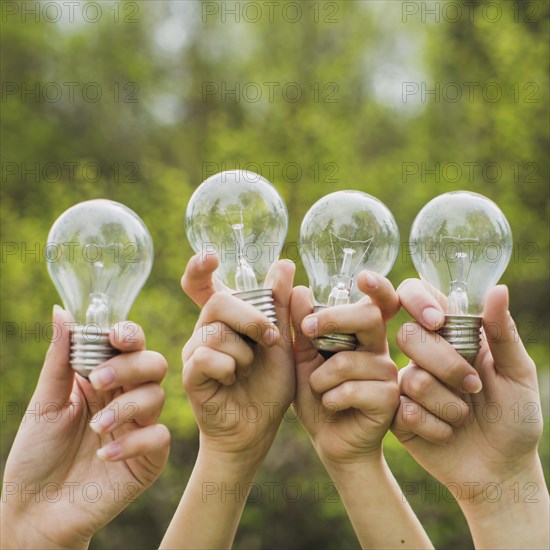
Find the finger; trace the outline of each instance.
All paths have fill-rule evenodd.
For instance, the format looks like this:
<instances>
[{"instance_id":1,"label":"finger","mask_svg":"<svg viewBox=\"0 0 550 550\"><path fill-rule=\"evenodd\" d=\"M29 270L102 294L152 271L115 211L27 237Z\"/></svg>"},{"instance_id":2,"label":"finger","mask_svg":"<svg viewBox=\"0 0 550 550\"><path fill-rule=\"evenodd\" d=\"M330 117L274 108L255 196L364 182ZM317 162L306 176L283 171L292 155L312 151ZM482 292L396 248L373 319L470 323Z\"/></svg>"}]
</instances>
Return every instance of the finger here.
<instances>
[{"instance_id":1,"label":"finger","mask_svg":"<svg viewBox=\"0 0 550 550\"><path fill-rule=\"evenodd\" d=\"M278 325L284 329L289 326L290 318L290 299L292 291L292 287L296 268L295 264L290 260L280 260L273 264L270 269L266 278L266 285L273 288L273 297L276 310Z\"/></svg>"},{"instance_id":2,"label":"finger","mask_svg":"<svg viewBox=\"0 0 550 550\"><path fill-rule=\"evenodd\" d=\"M206 347L224 353L233 357L237 363L239 369L246 371L251 368L254 360L254 353L248 342L244 339L242 335L234 331L222 322L217 322L205 326L195 332L183 348L182 353L182 359L186 363L199 347Z\"/></svg>"},{"instance_id":3,"label":"finger","mask_svg":"<svg viewBox=\"0 0 550 550\"><path fill-rule=\"evenodd\" d=\"M75 374L70 365L70 326L73 322L71 314L56 305L53 309L53 325L55 329L38 382L34 398L39 401L57 403L61 408L69 399L73 384Z\"/></svg>"},{"instance_id":4,"label":"finger","mask_svg":"<svg viewBox=\"0 0 550 550\"><path fill-rule=\"evenodd\" d=\"M127 352L145 350L146 346L145 336L142 328L138 325L130 321L124 321L113 325L110 332L109 339L112 346L122 352Z\"/></svg>"},{"instance_id":5,"label":"finger","mask_svg":"<svg viewBox=\"0 0 550 550\"><path fill-rule=\"evenodd\" d=\"M121 426L126 423L135 422L140 425L149 425L155 423L161 412L165 398L164 390L158 384L152 383L148 383L128 392L121 394L110 402L106 407L94 415L90 422L90 426L95 433L102 434L111 432L116 428Z\"/></svg>"},{"instance_id":6,"label":"finger","mask_svg":"<svg viewBox=\"0 0 550 550\"><path fill-rule=\"evenodd\" d=\"M343 383L350 380L363 381L367 380L386 381L397 381L397 368L388 355L378 356L368 352L357 351L349 352L344 351L336 354L327 360L311 374L309 381L311 387L315 393L322 394Z\"/></svg>"},{"instance_id":7,"label":"finger","mask_svg":"<svg viewBox=\"0 0 550 550\"><path fill-rule=\"evenodd\" d=\"M426 283L417 279L407 279L398 286L397 292L400 302L406 311L419 323L429 330L436 330L442 327L445 320L444 309L445 297L437 292Z\"/></svg>"},{"instance_id":8,"label":"finger","mask_svg":"<svg viewBox=\"0 0 550 550\"><path fill-rule=\"evenodd\" d=\"M369 297L374 304L380 308L384 321L387 321L397 314L400 308L400 303L399 298L391 282L386 278L374 272L366 270L359 273L357 280L358 288Z\"/></svg>"},{"instance_id":9,"label":"finger","mask_svg":"<svg viewBox=\"0 0 550 550\"><path fill-rule=\"evenodd\" d=\"M199 388L209 381L214 380L224 385L230 385L234 383L236 379L236 375L237 363L234 357L207 347L199 347L184 364L183 371L183 384L185 389L188 394L192 394Z\"/></svg>"},{"instance_id":10,"label":"finger","mask_svg":"<svg viewBox=\"0 0 550 550\"><path fill-rule=\"evenodd\" d=\"M208 301L204 306L197 323L198 329L216 322L221 322L228 326L235 331L248 337L264 346L269 347L275 344L279 338L279 332L276 326L258 309L252 305L243 301L236 297L224 292L216 292Z\"/></svg>"},{"instance_id":11,"label":"finger","mask_svg":"<svg viewBox=\"0 0 550 550\"><path fill-rule=\"evenodd\" d=\"M183 290L199 307L203 307L208 300L216 291L214 283L214 273L218 266L219 262L218 258L214 255L210 254L201 255L196 253L189 261L181 281L181 285Z\"/></svg>"},{"instance_id":12,"label":"finger","mask_svg":"<svg viewBox=\"0 0 550 550\"><path fill-rule=\"evenodd\" d=\"M311 343L310 338L303 333L301 327L302 322L305 317L313 312L313 296L311 290L304 286L298 286L292 290L290 301L290 310L292 323L294 334L294 352L297 365L308 364L313 361L317 361L320 363L322 359L317 350ZM306 384L309 377L306 372L307 377L303 380Z\"/></svg>"},{"instance_id":13,"label":"finger","mask_svg":"<svg viewBox=\"0 0 550 550\"><path fill-rule=\"evenodd\" d=\"M112 358L102 365L93 370L89 376L89 380L95 390L111 390L117 388L122 388L126 390L139 385L149 382L155 382L160 383L164 378L168 370L168 365L165 358L157 352L145 350L120 354Z\"/></svg>"},{"instance_id":14,"label":"finger","mask_svg":"<svg viewBox=\"0 0 550 550\"><path fill-rule=\"evenodd\" d=\"M355 334L362 347L372 352L383 352L387 350L386 327L379 307L366 300L362 300L355 304L336 306L322 309L313 314L308 316L302 321L301 328L304 335L314 338L332 333Z\"/></svg>"},{"instance_id":15,"label":"finger","mask_svg":"<svg viewBox=\"0 0 550 550\"><path fill-rule=\"evenodd\" d=\"M164 465L167 461L170 448L170 433L167 427L161 424L154 425L131 431L121 436L110 442L97 451L97 455L101 460L110 461L114 461L147 455L149 460L156 465Z\"/></svg>"},{"instance_id":16,"label":"finger","mask_svg":"<svg viewBox=\"0 0 550 550\"><path fill-rule=\"evenodd\" d=\"M416 364L432 374L442 382L460 391L470 393L478 393L482 388L482 383L476 370L463 358L458 354L451 344L442 338L439 334L427 331L417 323L405 323L397 333L397 343L400 349Z\"/></svg>"},{"instance_id":17,"label":"finger","mask_svg":"<svg viewBox=\"0 0 550 550\"><path fill-rule=\"evenodd\" d=\"M519 336L514 322L508 310L509 304L508 288L504 285L498 285L488 294L484 310L483 327L487 342L495 363L495 367L498 372L516 380L531 379L536 375L536 368L533 361L529 356Z\"/></svg>"},{"instance_id":18,"label":"finger","mask_svg":"<svg viewBox=\"0 0 550 550\"><path fill-rule=\"evenodd\" d=\"M341 411L352 408L357 409L366 413L380 413L386 416L387 412L391 410L391 415L397 409L399 402L399 389L397 383L394 384L386 382L374 381L357 381L354 380L345 382L323 394L321 401L324 407L329 409Z\"/></svg>"},{"instance_id":19,"label":"finger","mask_svg":"<svg viewBox=\"0 0 550 550\"><path fill-rule=\"evenodd\" d=\"M421 405L435 416L454 426L460 426L467 420L470 411L467 404L431 374L425 370L415 365L411 365L400 370L400 383L401 393L409 397L415 402Z\"/></svg>"},{"instance_id":20,"label":"finger","mask_svg":"<svg viewBox=\"0 0 550 550\"><path fill-rule=\"evenodd\" d=\"M400 401L400 405L394 418L391 430L397 438L403 443L412 442L417 436L425 440L438 445L446 445L453 434L453 430L451 426L428 411L424 407L405 396L401 396Z\"/></svg>"}]
</instances>

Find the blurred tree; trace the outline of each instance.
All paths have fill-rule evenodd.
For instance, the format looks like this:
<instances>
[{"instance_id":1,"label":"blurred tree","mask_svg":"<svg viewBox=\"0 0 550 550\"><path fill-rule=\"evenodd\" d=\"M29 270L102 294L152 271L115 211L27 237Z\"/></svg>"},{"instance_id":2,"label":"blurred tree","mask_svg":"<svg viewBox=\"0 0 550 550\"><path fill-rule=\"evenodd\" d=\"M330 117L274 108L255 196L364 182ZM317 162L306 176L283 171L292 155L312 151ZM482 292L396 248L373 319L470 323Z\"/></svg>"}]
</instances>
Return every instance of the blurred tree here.
<instances>
[{"instance_id":1,"label":"blurred tree","mask_svg":"<svg viewBox=\"0 0 550 550\"><path fill-rule=\"evenodd\" d=\"M307 283L295 246L302 217L315 200L333 190L353 188L375 195L391 208L401 229L403 248L390 277L394 284L415 273L405 248L410 224L424 203L444 191L466 188L495 199L510 220L515 240L514 258L503 280L511 286L512 309L528 347L539 367L547 402L548 362L548 94L548 2L502 2L499 20L491 22L490 2L453 2L463 10L458 20L437 3L440 19L424 14L427 2L328 2L307 0L299 3L301 16L287 1L270 9L265 2L101 2L103 16L94 24L77 16L74 22L22 15L36 2L6 2L18 12L2 11L2 205L1 354L2 462L6 457L47 349L49 310L58 297L47 275L43 251L50 224L71 204L100 196L123 202L142 216L155 240L156 258L152 275L130 315L145 327L149 346L165 354L172 368L166 381L167 401L163 419L175 434L171 462L158 483L93 540L93 548L150 548L158 543L183 490L197 451L195 424L181 387L180 349L194 326L198 310L181 292L178 282L191 251L185 237L183 217L188 197L202 180L216 171L241 167L260 172L277 186L289 206L290 226L284 255L298 262L297 284ZM302 430L289 414L258 479L256 497L247 505L235 548L349 548L359 546L337 497ZM472 546L466 525L450 495L415 464L390 435L385 446L390 464L437 547L460 548ZM400 367L406 362L394 344L394 334L406 315L401 313L390 324L390 346ZM547 465L549 455L547 439L541 449ZM263 15L256 21L255 5ZM230 10L237 7L240 21Z\"/></svg>"}]
</instances>

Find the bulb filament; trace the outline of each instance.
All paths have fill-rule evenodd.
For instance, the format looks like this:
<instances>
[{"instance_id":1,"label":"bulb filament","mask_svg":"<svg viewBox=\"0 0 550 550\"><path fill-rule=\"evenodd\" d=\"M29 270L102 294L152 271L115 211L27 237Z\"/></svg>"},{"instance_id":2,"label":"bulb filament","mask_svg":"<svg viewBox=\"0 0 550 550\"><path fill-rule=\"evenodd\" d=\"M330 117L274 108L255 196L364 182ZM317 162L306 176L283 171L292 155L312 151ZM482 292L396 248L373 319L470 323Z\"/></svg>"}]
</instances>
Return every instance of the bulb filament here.
<instances>
[{"instance_id":1,"label":"bulb filament","mask_svg":"<svg viewBox=\"0 0 550 550\"><path fill-rule=\"evenodd\" d=\"M352 257L355 252L355 250L351 248L343 248L344 256L339 274L331 278L332 288L330 295L329 294L328 306L349 304L350 300L350 294L353 281L351 274L351 265Z\"/></svg>"},{"instance_id":2,"label":"bulb filament","mask_svg":"<svg viewBox=\"0 0 550 550\"><path fill-rule=\"evenodd\" d=\"M109 308L104 279L104 266L103 262L99 261L93 264L92 273L92 291L89 296L90 302L86 312L86 323L97 325L103 328L108 328L109 324Z\"/></svg>"},{"instance_id":3,"label":"bulb filament","mask_svg":"<svg viewBox=\"0 0 550 550\"><path fill-rule=\"evenodd\" d=\"M451 241L458 241L458 247L459 251L455 251L451 254L447 254L447 250L444 251L445 257L451 280L450 289L447 301L447 312L451 315L468 315L469 305L469 301L467 292L468 288L467 282L471 266L474 259L476 247L479 243L477 239L444 236L440 238L441 242L448 240ZM456 265L455 275L452 274L451 263ZM469 252L462 252L464 245ZM456 242L448 246L457 247Z\"/></svg>"},{"instance_id":4,"label":"bulb filament","mask_svg":"<svg viewBox=\"0 0 550 550\"><path fill-rule=\"evenodd\" d=\"M466 266L465 268L467 255L466 253L461 252L454 255L458 264L456 279L451 282L451 286L450 293L448 297L448 313L452 315L467 315L469 306L468 295L467 297Z\"/></svg>"},{"instance_id":5,"label":"bulb filament","mask_svg":"<svg viewBox=\"0 0 550 550\"><path fill-rule=\"evenodd\" d=\"M244 224L242 216L242 212L239 212L240 222L236 223L231 223L232 230L236 246L237 254L237 265L235 278L236 290L240 292L254 290L258 288L258 284L256 276L253 269L247 260L244 255L245 242L244 231Z\"/></svg>"}]
</instances>

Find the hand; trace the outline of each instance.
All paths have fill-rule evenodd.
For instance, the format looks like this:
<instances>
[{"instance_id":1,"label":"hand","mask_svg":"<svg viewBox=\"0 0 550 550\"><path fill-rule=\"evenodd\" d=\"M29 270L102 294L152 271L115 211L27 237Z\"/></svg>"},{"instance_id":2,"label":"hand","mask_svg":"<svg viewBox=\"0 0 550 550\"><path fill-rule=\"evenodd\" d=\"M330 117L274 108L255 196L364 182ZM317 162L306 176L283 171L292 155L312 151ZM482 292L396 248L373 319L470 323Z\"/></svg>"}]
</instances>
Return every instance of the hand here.
<instances>
[{"instance_id":1,"label":"hand","mask_svg":"<svg viewBox=\"0 0 550 550\"><path fill-rule=\"evenodd\" d=\"M294 395L294 367L292 353L292 342L289 336L289 302L295 267L290 261L277 261L269 276L273 283L273 293L279 326L283 331L283 335L259 310L225 291L217 291L218 280L212 275L219 263L214 256L195 256L190 260L182 281L183 289L202 309L194 334L183 349L183 382L201 432L201 449L234 454L241 458L248 456L255 462L261 461L269 449L282 419Z\"/></svg>"},{"instance_id":2,"label":"hand","mask_svg":"<svg viewBox=\"0 0 550 550\"><path fill-rule=\"evenodd\" d=\"M159 385L167 372L167 363L160 354L145 350L145 339L141 328L129 321L116 325L110 333L110 343L122 352L93 371L89 381L74 372L69 365L70 333L71 316L56 305L54 309L54 325L58 330L56 340L50 345L38 383L9 455L4 474L4 490L2 506L2 547L32 547L85 548L95 532L109 522L156 480L168 459L170 436L166 427L156 423L162 409L164 394Z\"/></svg>"},{"instance_id":3,"label":"hand","mask_svg":"<svg viewBox=\"0 0 550 550\"><path fill-rule=\"evenodd\" d=\"M230 294L213 275L219 262L212 255L203 257L195 256L190 260L182 280L182 288L202 309L194 333L183 349L183 380L200 432L200 449L192 474L179 505L161 544L161 548L230 548L256 472L271 446L281 421L294 395L295 381L291 339L289 335L289 303L295 267L291 261L278 261L267 278L272 285L279 330L255 307ZM237 496L228 499L220 496L220 487L236 488Z\"/></svg>"},{"instance_id":4,"label":"hand","mask_svg":"<svg viewBox=\"0 0 550 550\"><path fill-rule=\"evenodd\" d=\"M536 449L542 433L542 418L535 365L526 352L508 310L508 293L505 286L497 286L488 295L484 311L481 349L472 367L439 335L429 331L445 322L440 300L418 280L407 280L398 288L401 304L418 322L404 325L398 336L398 345L411 359L409 365L400 371L401 404L393 425L393 432L417 461L442 483L451 486L470 523L477 546L486 544L498 547L497 539L486 540L480 535L476 538L476 525L485 517L495 517L495 509L503 510L515 501L522 502L535 490L537 502L548 502ZM492 531L485 525L485 534L499 531L505 545L521 543L522 547L529 547L529 535L522 534L516 542L505 524ZM521 514L516 506L517 518L510 518L509 525L522 525Z\"/></svg>"},{"instance_id":5,"label":"hand","mask_svg":"<svg viewBox=\"0 0 550 550\"><path fill-rule=\"evenodd\" d=\"M399 301L390 281L376 274L363 272L358 278L358 286L367 296L356 304L327 308L312 315L313 303L311 291L304 287L294 288L291 300L291 314L295 329L295 350L297 391L294 408L322 460L335 463L355 461L371 455L379 459L382 440L391 423L399 402L399 391L397 381L397 368L389 356L385 322L399 310ZM335 325L338 332L355 334L358 340L357 350L340 352L325 360L310 343L310 338L335 331Z\"/></svg>"},{"instance_id":6,"label":"hand","mask_svg":"<svg viewBox=\"0 0 550 550\"><path fill-rule=\"evenodd\" d=\"M382 452L382 440L389 428L399 403L399 391L396 367L389 356L385 322L399 310L398 298L390 282L382 276L364 272L358 276L358 286L367 296L356 304L327 308L312 315L313 305L311 292L303 287L294 288L291 300L291 314L295 329L296 397L293 406L328 472L337 487L362 548L433 548L428 538L410 507L403 499L400 489L384 460ZM359 344L355 351L340 352L325 360L310 343L310 339L332 332L339 332L356 335Z\"/></svg>"}]
</instances>

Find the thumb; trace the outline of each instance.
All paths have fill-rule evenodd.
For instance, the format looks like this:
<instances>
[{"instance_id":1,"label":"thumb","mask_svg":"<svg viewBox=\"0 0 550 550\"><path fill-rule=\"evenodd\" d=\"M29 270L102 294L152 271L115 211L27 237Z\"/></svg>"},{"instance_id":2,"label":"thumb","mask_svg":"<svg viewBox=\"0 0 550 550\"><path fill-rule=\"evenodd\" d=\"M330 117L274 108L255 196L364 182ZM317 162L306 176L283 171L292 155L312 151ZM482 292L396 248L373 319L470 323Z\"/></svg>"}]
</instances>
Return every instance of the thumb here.
<instances>
[{"instance_id":1,"label":"thumb","mask_svg":"<svg viewBox=\"0 0 550 550\"><path fill-rule=\"evenodd\" d=\"M74 322L70 314L56 304L53 309L53 325L54 329L52 338L38 382L35 394L35 399L48 403L55 402L61 407L68 402L72 389L75 374L70 365L70 327Z\"/></svg>"},{"instance_id":2,"label":"thumb","mask_svg":"<svg viewBox=\"0 0 550 550\"><path fill-rule=\"evenodd\" d=\"M302 333L301 324L304 318L313 312L313 300L311 290L303 286L298 286L292 290L290 305L290 311L294 333L294 351L296 367L297 387L298 393L302 393L306 387L309 391L309 378L314 370L323 363L323 358L310 342L309 338Z\"/></svg>"},{"instance_id":3,"label":"thumb","mask_svg":"<svg viewBox=\"0 0 550 550\"><path fill-rule=\"evenodd\" d=\"M489 292L484 309L483 327L488 346L493 357L496 371L506 376L516 380L531 378L535 372L535 367L520 338L514 322L508 310L509 302L508 288L504 285L498 285Z\"/></svg>"},{"instance_id":4,"label":"thumb","mask_svg":"<svg viewBox=\"0 0 550 550\"><path fill-rule=\"evenodd\" d=\"M294 262L290 260L279 260L271 266L266 278L266 286L272 288L275 307L276 307L279 329L283 335L290 335L290 301L294 277L296 269Z\"/></svg>"},{"instance_id":5,"label":"thumb","mask_svg":"<svg viewBox=\"0 0 550 550\"><path fill-rule=\"evenodd\" d=\"M209 254L201 255L196 253L189 261L186 267L185 272L181 280L181 286L185 293L201 308L216 291L214 280L214 273L218 266L219 262L216 256Z\"/></svg>"}]
</instances>

